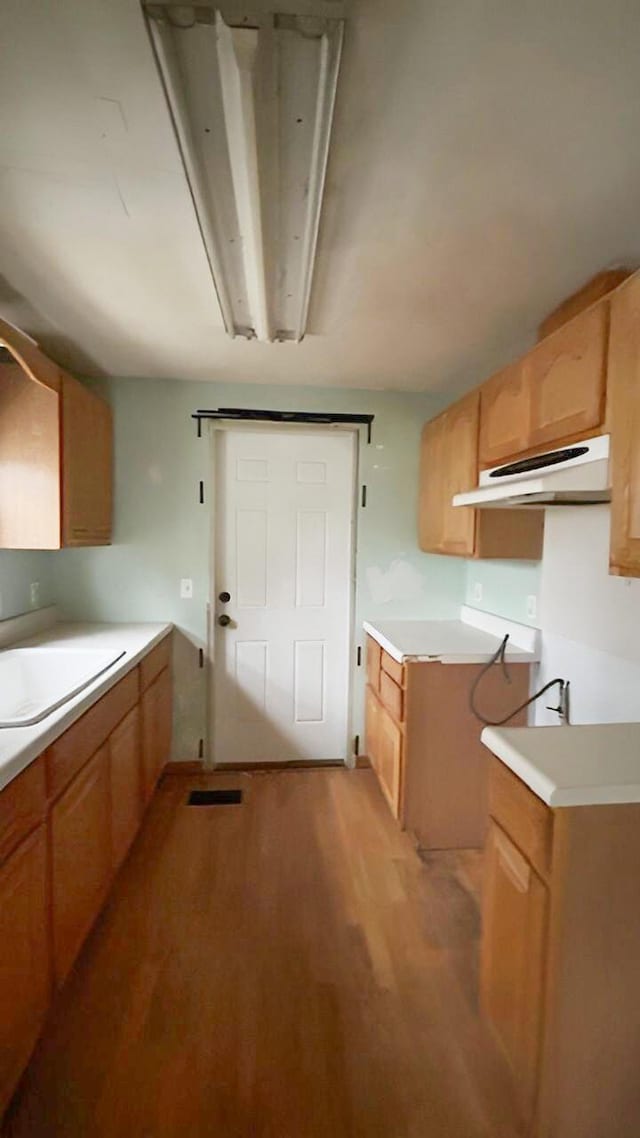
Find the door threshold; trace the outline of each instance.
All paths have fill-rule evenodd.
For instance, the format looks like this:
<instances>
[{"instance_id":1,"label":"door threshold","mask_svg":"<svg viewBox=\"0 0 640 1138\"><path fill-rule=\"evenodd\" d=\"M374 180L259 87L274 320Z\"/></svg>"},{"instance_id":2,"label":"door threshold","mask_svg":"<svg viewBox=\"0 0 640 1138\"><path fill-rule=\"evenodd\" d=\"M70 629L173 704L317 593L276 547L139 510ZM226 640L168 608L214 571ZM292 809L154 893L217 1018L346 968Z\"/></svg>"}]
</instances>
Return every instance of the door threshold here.
<instances>
[{"instance_id":1,"label":"door threshold","mask_svg":"<svg viewBox=\"0 0 640 1138\"><path fill-rule=\"evenodd\" d=\"M217 764L212 768L212 772L219 773L230 771L261 771L294 769L299 770L337 768L347 768L347 763L342 760L292 760L288 761L260 762L230 763L223 763Z\"/></svg>"}]
</instances>

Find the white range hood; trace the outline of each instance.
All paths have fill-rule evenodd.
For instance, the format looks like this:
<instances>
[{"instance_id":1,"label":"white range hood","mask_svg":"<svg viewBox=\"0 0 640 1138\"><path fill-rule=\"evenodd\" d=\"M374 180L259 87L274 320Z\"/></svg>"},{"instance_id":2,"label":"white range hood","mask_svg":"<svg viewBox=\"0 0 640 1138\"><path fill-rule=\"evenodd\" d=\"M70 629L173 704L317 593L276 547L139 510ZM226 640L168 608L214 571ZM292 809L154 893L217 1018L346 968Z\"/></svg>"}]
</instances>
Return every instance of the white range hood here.
<instances>
[{"instance_id":1,"label":"white range hood","mask_svg":"<svg viewBox=\"0 0 640 1138\"><path fill-rule=\"evenodd\" d=\"M602 435L570 446L538 454L508 464L483 471L477 489L454 495L452 505L482 508L515 508L532 507L543 508L549 505L576 505L610 501L609 448L609 435Z\"/></svg>"}]
</instances>

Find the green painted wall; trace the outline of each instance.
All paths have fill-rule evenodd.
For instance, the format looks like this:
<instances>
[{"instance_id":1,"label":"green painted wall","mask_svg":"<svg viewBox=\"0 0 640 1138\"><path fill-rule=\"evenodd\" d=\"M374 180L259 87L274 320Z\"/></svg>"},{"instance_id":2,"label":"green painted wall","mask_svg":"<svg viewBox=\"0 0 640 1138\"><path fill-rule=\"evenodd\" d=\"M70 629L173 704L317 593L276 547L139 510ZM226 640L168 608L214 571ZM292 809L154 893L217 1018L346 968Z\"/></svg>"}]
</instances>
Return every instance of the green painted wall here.
<instances>
[{"instance_id":1,"label":"green painted wall","mask_svg":"<svg viewBox=\"0 0 640 1138\"><path fill-rule=\"evenodd\" d=\"M39 608L53 602L52 575L55 554L46 552L18 551L1 550L0 555L0 619L6 619L30 610L30 587L32 582L38 582L40 586Z\"/></svg>"},{"instance_id":2,"label":"green painted wall","mask_svg":"<svg viewBox=\"0 0 640 1138\"><path fill-rule=\"evenodd\" d=\"M539 613L535 620L527 616L527 602L529 595L539 596L541 562L495 561L471 561L466 562L466 603L518 622L535 626L539 625ZM474 590L477 583L482 586L482 599L477 601Z\"/></svg>"},{"instance_id":3,"label":"green painted wall","mask_svg":"<svg viewBox=\"0 0 640 1138\"><path fill-rule=\"evenodd\" d=\"M113 546L104 549L66 550L52 556L55 596L69 617L81 619L173 621L179 629L176 686L175 759L194 759L199 738L204 732L205 685L197 664L197 648L205 644L209 565L208 544L209 510L198 505L197 482L208 477L208 441L198 440L190 415L197 407L237 406L375 413L373 445L361 447L360 478L368 485L368 505L358 516L356 607L357 629L364 618L454 618L465 596L466 566L461 560L424 555L417 549L415 521L417 501L419 436L422 423L439 409L437 401L423 395L355 390L210 384L175 381L117 380L100 385L113 406L115 425L115 530ZM355 731L362 727L362 668L356 680ZM194 583L194 600L179 600L179 580L190 576Z\"/></svg>"}]
</instances>

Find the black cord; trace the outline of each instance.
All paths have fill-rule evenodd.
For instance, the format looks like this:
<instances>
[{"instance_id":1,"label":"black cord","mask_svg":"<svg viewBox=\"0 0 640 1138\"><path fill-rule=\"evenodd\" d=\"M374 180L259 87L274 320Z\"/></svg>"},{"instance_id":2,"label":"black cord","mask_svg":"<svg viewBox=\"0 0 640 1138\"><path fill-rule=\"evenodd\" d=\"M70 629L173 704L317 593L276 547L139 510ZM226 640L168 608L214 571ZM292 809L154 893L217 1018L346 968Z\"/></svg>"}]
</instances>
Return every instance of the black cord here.
<instances>
[{"instance_id":1,"label":"black cord","mask_svg":"<svg viewBox=\"0 0 640 1138\"><path fill-rule=\"evenodd\" d=\"M505 657L506 648L509 637L506 633L499 647L491 658L482 668L476 677L471 687L469 695L469 705L472 712L479 721L488 726L502 726L538 699L556 684L560 685L560 698L564 690L565 683L563 679L557 678L550 681L533 695L500 720L492 720L487 718L478 711L475 702L476 691L482 679L492 666L500 661L505 682L512 683L508 670Z\"/></svg>"}]
</instances>

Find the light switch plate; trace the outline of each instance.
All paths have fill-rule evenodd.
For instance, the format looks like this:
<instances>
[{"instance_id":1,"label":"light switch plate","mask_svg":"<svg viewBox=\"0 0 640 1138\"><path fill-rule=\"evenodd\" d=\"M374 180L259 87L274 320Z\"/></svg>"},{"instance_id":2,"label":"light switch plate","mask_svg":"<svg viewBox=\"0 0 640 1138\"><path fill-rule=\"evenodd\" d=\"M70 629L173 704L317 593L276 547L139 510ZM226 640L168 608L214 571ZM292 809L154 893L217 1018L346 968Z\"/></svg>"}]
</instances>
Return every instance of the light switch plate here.
<instances>
[{"instance_id":1,"label":"light switch plate","mask_svg":"<svg viewBox=\"0 0 640 1138\"><path fill-rule=\"evenodd\" d=\"M180 595L181 599L193 599L193 581L189 578L185 578L180 580Z\"/></svg>"},{"instance_id":2,"label":"light switch plate","mask_svg":"<svg viewBox=\"0 0 640 1138\"><path fill-rule=\"evenodd\" d=\"M527 618L531 620L537 620L537 596L533 594L527 596L526 608Z\"/></svg>"}]
</instances>

